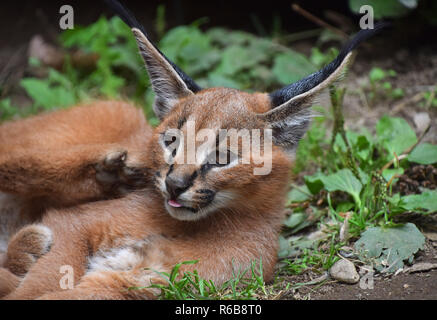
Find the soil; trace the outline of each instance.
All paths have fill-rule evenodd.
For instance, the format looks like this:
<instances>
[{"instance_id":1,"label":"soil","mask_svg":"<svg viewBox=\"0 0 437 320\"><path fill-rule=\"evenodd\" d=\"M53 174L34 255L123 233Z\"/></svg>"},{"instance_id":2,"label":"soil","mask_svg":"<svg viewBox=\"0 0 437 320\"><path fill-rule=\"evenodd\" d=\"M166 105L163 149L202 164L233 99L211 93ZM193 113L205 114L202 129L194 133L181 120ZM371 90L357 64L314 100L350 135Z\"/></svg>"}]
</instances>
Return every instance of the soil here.
<instances>
[{"instance_id":1,"label":"soil","mask_svg":"<svg viewBox=\"0 0 437 320\"><path fill-rule=\"evenodd\" d=\"M414 49L402 49L395 53L394 57L381 57L376 60L368 59L366 54L353 65L352 71L347 80L347 87L350 93L354 92L354 94L347 94L344 101L345 111L345 124L352 129L358 129L364 126L373 131L377 122L381 116L386 115L401 117L408 121L419 135L424 128L417 127L414 121L414 117L419 113L427 113L431 121L431 127L428 133L423 138L423 142L437 143L437 107L424 108L424 100L415 100L414 97L425 91L430 91L436 88L437 84L437 58L436 49L433 45ZM373 66L377 66L385 70L393 69L398 74L389 80L393 88L402 88L406 94L402 99L394 100L379 99L373 103L370 101L365 102L354 91L362 87L366 80L370 70Z\"/></svg>"},{"instance_id":2,"label":"soil","mask_svg":"<svg viewBox=\"0 0 437 320\"><path fill-rule=\"evenodd\" d=\"M334 280L328 278L325 283L318 285L310 285L286 291L281 293L281 299L338 300L409 300L413 299L418 300L437 300L437 268L423 272L409 273L400 272L400 274L388 276L375 275L374 279L373 288L361 288L360 283L354 284L350 284L340 283ZM428 239L423 250L417 256L414 263L437 263L437 241L432 241ZM285 278L283 282L298 283L306 283L321 276L313 271L309 271L305 273L297 276L290 276Z\"/></svg>"}]
</instances>

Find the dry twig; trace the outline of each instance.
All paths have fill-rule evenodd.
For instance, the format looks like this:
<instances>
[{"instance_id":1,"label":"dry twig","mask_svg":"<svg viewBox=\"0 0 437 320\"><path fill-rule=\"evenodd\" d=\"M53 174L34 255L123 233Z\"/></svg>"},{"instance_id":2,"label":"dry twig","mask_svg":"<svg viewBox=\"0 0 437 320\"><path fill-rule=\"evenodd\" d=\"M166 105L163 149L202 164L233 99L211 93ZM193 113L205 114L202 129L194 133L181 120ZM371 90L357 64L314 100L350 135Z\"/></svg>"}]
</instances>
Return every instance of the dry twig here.
<instances>
[{"instance_id":1,"label":"dry twig","mask_svg":"<svg viewBox=\"0 0 437 320\"><path fill-rule=\"evenodd\" d=\"M339 35L344 39L348 39L349 37L346 33L339 29L329 24L311 13L301 7L297 4L293 3L291 6L294 11L295 11L309 20L322 27L328 29L333 32Z\"/></svg>"}]
</instances>

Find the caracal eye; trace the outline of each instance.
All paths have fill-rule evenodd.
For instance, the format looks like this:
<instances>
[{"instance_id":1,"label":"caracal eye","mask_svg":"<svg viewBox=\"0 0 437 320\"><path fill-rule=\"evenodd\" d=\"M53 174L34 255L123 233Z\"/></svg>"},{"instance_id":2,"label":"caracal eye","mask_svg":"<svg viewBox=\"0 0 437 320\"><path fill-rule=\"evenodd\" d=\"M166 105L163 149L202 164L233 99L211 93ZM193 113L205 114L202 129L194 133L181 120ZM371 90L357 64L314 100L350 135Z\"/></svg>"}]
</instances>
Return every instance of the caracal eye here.
<instances>
[{"instance_id":1,"label":"caracal eye","mask_svg":"<svg viewBox=\"0 0 437 320\"><path fill-rule=\"evenodd\" d=\"M232 152L228 150L224 152L219 152L221 151L217 150L216 151L210 154L207 159L207 162L202 165L202 170L206 171L212 168L224 167L227 166L236 159L237 155Z\"/></svg>"},{"instance_id":2,"label":"caracal eye","mask_svg":"<svg viewBox=\"0 0 437 320\"><path fill-rule=\"evenodd\" d=\"M177 140L176 136L170 136L172 137L166 136L165 136L164 140L164 144L167 148L173 143Z\"/></svg>"}]
</instances>

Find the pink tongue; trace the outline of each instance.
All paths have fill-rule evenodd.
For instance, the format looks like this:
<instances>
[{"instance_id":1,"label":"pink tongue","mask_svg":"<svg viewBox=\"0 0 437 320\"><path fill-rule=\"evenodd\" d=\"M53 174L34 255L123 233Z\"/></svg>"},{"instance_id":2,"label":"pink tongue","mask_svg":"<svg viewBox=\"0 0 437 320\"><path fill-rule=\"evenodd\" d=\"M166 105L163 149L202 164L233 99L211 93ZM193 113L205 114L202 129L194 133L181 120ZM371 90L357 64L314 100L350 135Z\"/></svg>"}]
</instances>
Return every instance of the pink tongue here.
<instances>
[{"instance_id":1,"label":"pink tongue","mask_svg":"<svg viewBox=\"0 0 437 320\"><path fill-rule=\"evenodd\" d=\"M168 204L173 207L177 207L178 208L183 206L176 201L172 200L168 200Z\"/></svg>"}]
</instances>

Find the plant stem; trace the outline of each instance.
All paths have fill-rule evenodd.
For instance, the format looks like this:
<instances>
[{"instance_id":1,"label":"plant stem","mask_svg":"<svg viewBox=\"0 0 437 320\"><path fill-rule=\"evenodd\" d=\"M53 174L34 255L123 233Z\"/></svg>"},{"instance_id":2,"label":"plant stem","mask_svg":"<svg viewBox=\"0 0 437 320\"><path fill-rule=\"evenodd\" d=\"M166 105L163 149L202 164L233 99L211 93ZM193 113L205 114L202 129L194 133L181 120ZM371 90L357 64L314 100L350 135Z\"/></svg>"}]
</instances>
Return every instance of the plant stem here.
<instances>
[{"instance_id":1,"label":"plant stem","mask_svg":"<svg viewBox=\"0 0 437 320\"><path fill-rule=\"evenodd\" d=\"M329 86L330 93L331 103L333 111L334 124L331 141L330 149L330 153L333 153L333 148L337 134L340 134L346 146L346 164L358 180L361 180L359 174L358 168L352 152L352 150L348 141L344 127L344 118L342 108L346 88L338 89L334 86Z\"/></svg>"}]
</instances>

